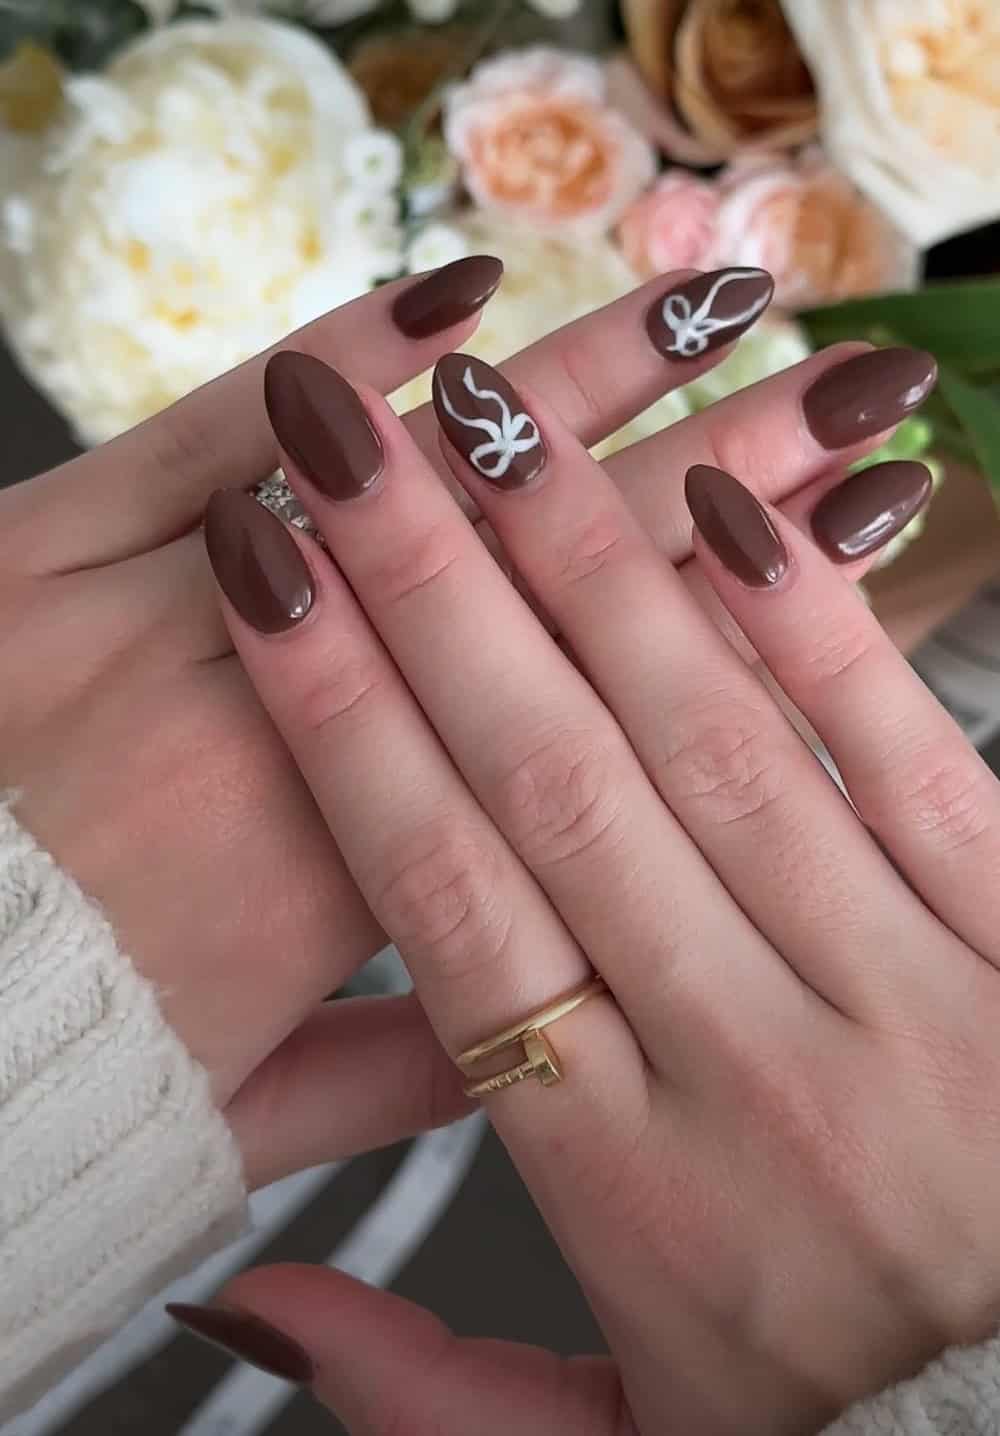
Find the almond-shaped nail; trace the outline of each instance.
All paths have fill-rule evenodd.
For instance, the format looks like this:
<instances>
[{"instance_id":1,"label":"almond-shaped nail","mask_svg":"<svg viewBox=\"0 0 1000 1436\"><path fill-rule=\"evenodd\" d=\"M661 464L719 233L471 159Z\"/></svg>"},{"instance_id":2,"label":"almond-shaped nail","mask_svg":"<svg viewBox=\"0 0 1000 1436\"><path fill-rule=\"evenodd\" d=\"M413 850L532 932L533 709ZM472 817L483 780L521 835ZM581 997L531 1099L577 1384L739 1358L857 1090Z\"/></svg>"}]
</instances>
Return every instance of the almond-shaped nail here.
<instances>
[{"instance_id":1,"label":"almond-shaped nail","mask_svg":"<svg viewBox=\"0 0 1000 1436\"><path fill-rule=\"evenodd\" d=\"M315 357L289 350L276 353L267 363L264 376L265 400L269 420L278 442L310 482L327 497L340 501L359 496L377 480L385 464L381 442L356 391L338 372Z\"/></svg>"},{"instance_id":2,"label":"almond-shaped nail","mask_svg":"<svg viewBox=\"0 0 1000 1436\"><path fill-rule=\"evenodd\" d=\"M472 255L454 261L418 280L404 290L396 299L392 309L392 318L398 329L408 338L419 339L433 335L475 314L492 297L500 283L503 273L502 261L490 255Z\"/></svg>"},{"instance_id":3,"label":"almond-shaped nail","mask_svg":"<svg viewBox=\"0 0 1000 1436\"><path fill-rule=\"evenodd\" d=\"M309 1384L315 1378L315 1367L307 1352L295 1341L257 1316L227 1308L173 1303L166 1306L166 1313L188 1331L229 1354L274 1376L301 1385Z\"/></svg>"},{"instance_id":4,"label":"almond-shaped nail","mask_svg":"<svg viewBox=\"0 0 1000 1436\"><path fill-rule=\"evenodd\" d=\"M825 495L813 512L811 523L813 533L821 547L837 563L852 562L878 550L897 534L923 509L932 494L932 476L924 464L911 461L888 461L854 473Z\"/></svg>"},{"instance_id":5,"label":"almond-shaped nail","mask_svg":"<svg viewBox=\"0 0 1000 1436\"><path fill-rule=\"evenodd\" d=\"M752 268L726 268L697 276L667 291L650 306L646 318L647 332L655 347L668 359L694 359L736 339L752 326L770 302L774 289L774 281L766 271Z\"/></svg>"},{"instance_id":6,"label":"almond-shaped nail","mask_svg":"<svg viewBox=\"0 0 1000 1436\"><path fill-rule=\"evenodd\" d=\"M695 465L688 471L685 484L686 499L695 524L702 537L721 563L740 581L752 589L768 587L778 582L788 569L788 554L766 511L750 491L726 472L706 465Z\"/></svg>"},{"instance_id":7,"label":"almond-shaped nail","mask_svg":"<svg viewBox=\"0 0 1000 1436\"><path fill-rule=\"evenodd\" d=\"M284 523L249 495L239 490L221 490L212 495L205 510L204 533L207 552L218 583L239 615L259 632L271 634L291 629L308 614L314 599L313 581L307 563Z\"/></svg>"},{"instance_id":8,"label":"almond-shaped nail","mask_svg":"<svg viewBox=\"0 0 1000 1436\"><path fill-rule=\"evenodd\" d=\"M435 368L432 390L433 402L438 419L450 443L483 478L502 490L518 489L538 475L548 455L537 424L527 411L518 394L499 371L471 356L456 353L444 356Z\"/></svg>"},{"instance_id":9,"label":"almond-shaped nail","mask_svg":"<svg viewBox=\"0 0 1000 1436\"><path fill-rule=\"evenodd\" d=\"M821 446L830 451L846 447L893 427L924 401L936 383L937 363L933 356L925 351L904 347L879 349L855 356L827 370L806 391L803 397L803 409L808 427Z\"/></svg>"}]
</instances>

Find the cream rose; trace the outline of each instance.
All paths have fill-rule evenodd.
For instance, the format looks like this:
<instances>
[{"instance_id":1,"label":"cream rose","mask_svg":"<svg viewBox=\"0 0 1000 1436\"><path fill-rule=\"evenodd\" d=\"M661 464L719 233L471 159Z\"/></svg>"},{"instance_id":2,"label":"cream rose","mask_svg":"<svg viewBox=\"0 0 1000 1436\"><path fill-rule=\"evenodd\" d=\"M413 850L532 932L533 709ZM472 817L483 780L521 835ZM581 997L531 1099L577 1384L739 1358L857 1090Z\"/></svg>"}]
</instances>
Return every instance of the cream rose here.
<instances>
[{"instance_id":1,"label":"cream rose","mask_svg":"<svg viewBox=\"0 0 1000 1436\"><path fill-rule=\"evenodd\" d=\"M787 16L813 72L821 99L821 139L834 162L854 179L916 243L926 247L956 233L1000 216L1000 4L995 0L841 0L797 0L786 5Z\"/></svg>"},{"instance_id":2,"label":"cream rose","mask_svg":"<svg viewBox=\"0 0 1000 1436\"><path fill-rule=\"evenodd\" d=\"M402 269L402 243L394 191L401 170L396 139L372 129L364 96L332 55L304 30L260 19L182 22L152 33L122 52L103 75L78 75L66 79L66 118L42 138L42 155L32 177L6 194L2 212L7 250L0 306L13 346L27 371L54 397L85 442L105 440L315 316Z\"/></svg>"},{"instance_id":3,"label":"cream rose","mask_svg":"<svg viewBox=\"0 0 1000 1436\"><path fill-rule=\"evenodd\" d=\"M765 268L775 277L775 303L791 310L872 293L913 288L919 275L919 252L850 181L827 163L818 150L809 150L797 157L748 158L735 162L718 180L721 196L717 227L716 263Z\"/></svg>"},{"instance_id":4,"label":"cream rose","mask_svg":"<svg viewBox=\"0 0 1000 1436\"><path fill-rule=\"evenodd\" d=\"M445 100L444 138L462 166L464 182L479 205L503 218L524 221L536 230L581 236L605 233L655 174L653 148L606 100L605 70L594 60L544 47L506 53L475 68L467 83L457 86Z\"/></svg>"}]
</instances>

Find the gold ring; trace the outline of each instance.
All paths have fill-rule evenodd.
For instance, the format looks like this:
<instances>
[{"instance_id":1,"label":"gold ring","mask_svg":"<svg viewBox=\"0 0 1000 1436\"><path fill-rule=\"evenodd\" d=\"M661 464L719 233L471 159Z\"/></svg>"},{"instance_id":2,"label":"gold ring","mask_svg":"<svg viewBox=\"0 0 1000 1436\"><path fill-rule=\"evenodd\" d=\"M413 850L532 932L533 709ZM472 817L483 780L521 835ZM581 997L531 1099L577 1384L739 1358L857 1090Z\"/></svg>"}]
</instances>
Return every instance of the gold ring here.
<instances>
[{"instance_id":1,"label":"gold ring","mask_svg":"<svg viewBox=\"0 0 1000 1436\"><path fill-rule=\"evenodd\" d=\"M563 1074L557 1057L542 1029L573 1011L591 997L608 990L602 977L597 977L537 1012L461 1053L455 1061L465 1076L472 1076L470 1069L482 1060L519 1044L524 1047L525 1061L494 1076L474 1082L464 1088L467 1097L481 1097L513 1085L530 1077L536 1077L544 1086L561 1082Z\"/></svg>"}]
</instances>

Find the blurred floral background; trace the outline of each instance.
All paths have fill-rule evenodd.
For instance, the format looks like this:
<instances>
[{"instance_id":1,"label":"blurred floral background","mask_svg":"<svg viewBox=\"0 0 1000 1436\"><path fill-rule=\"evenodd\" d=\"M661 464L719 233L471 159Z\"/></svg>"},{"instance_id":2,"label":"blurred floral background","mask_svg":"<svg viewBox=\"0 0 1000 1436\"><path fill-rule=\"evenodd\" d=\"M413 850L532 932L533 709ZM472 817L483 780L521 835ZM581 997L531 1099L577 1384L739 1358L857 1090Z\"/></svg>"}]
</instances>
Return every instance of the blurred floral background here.
<instances>
[{"instance_id":1,"label":"blurred floral background","mask_svg":"<svg viewBox=\"0 0 1000 1436\"><path fill-rule=\"evenodd\" d=\"M271 0L191 5L168 0L0 0L0 317L17 360L88 444L106 439L330 308L388 279L482 250L502 257L507 277L468 348L493 362L660 271L734 264L767 267L777 279L775 308L718 370L661 401L603 447L605 451L680 418L840 337L922 344L942 360L941 389L924 416L907 421L890 446L894 456L956 454L1000 487L1000 268L993 229L978 278L928 283L927 260L945 242L1000 219L1000 4L992 0ZM393 396L401 410L427 397L426 377Z\"/></svg>"}]
</instances>

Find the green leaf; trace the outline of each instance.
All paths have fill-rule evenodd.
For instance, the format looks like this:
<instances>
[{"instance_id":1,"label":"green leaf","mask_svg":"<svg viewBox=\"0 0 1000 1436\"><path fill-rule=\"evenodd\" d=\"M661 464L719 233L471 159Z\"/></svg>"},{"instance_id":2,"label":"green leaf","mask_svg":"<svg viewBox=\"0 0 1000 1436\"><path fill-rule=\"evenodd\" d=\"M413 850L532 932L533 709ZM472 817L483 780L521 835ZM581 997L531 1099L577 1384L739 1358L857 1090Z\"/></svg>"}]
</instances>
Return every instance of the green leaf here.
<instances>
[{"instance_id":1,"label":"green leaf","mask_svg":"<svg viewBox=\"0 0 1000 1436\"><path fill-rule=\"evenodd\" d=\"M1000 374L1000 278L930 284L915 292L877 296L804 311L799 317L816 346L847 339L867 338L880 344L892 340L931 350L941 362L966 375Z\"/></svg>"},{"instance_id":2,"label":"green leaf","mask_svg":"<svg viewBox=\"0 0 1000 1436\"><path fill-rule=\"evenodd\" d=\"M148 17L136 0L0 0L0 58L25 40L32 40L49 48L71 69L98 69L116 49L148 26Z\"/></svg>"},{"instance_id":3,"label":"green leaf","mask_svg":"<svg viewBox=\"0 0 1000 1436\"><path fill-rule=\"evenodd\" d=\"M948 366L942 366L939 376L939 392L950 408L986 477L995 490L1000 491L1000 397L985 389L971 383Z\"/></svg>"}]
</instances>

